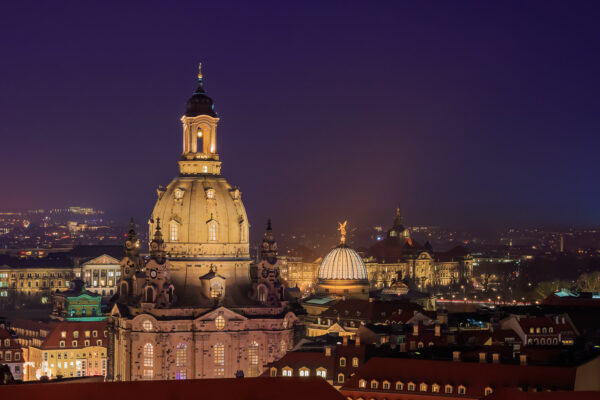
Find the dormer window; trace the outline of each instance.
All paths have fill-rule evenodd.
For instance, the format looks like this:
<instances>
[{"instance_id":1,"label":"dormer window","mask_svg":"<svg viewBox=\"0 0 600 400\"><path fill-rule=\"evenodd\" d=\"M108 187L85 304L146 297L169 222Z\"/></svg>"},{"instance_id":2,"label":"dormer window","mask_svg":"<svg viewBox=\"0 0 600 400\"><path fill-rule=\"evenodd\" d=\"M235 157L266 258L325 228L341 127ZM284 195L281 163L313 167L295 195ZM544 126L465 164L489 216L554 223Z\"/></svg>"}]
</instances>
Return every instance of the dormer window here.
<instances>
[{"instance_id":1,"label":"dormer window","mask_svg":"<svg viewBox=\"0 0 600 400\"><path fill-rule=\"evenodd\" d=\"M462 385L461 384L458 388L458 394L464 394L462 395L466 394L466 387Z\"/></svg>"},{"instance_id":2,"label":"dormer window","mask_svg":"<svg viewBox=\"0 0 600 400\"><path fill-rule=\"evenodd\" d=\"M453 391L453 387L450 385L446 385L445 388L444 392L448 394L452 393Z\"/></svg>"},{"instance_id":3,"label":"dormer window","mask_svg":"<svg viewBox=\"0 0 600 400\"><path fill-rule=\"evenodd\" d=\"M310 374L310 370L308 368L304 367L302 367L301 369L300 367L299 373L301 377L308 377Z\"/></svg>"},{"instance_id":4,"label":"dormer window","mask_svg":"<svg viewBox=\"0 0 600 400\"><path fill-rule=\"evenodd\" d=\"M209 189L206 189L206 198L209 199L214 199L215 197L215 190L211 188L207 188Z\"/></svg>"},{"instance_id":5,"label":"dormer window","mask_svg":"<svg viewBox=\"0 0 600 400\"><path fill-rule=\"evenodd\" d=\"M404 386L403 382L398 381L397 383L396 381L395 388L398 392L399 391L403 390Z\"/></svg>"},{"instance_id":6,"label":"dormer window","mask_svg":"<svg viewBox=\"0 0 600 400\"><path fill-rule=\"evenodd\" d=\"M362 379L360 380L359 381L359 388L366 388L366 380Z\"/></svg>"},{"instance_id":7,"label":"dormer window","mask_svg":"<svg viewBox=\"0 0 600 400\"><path fill-rule=\"evenodd\" d=\"M487 387L484 389L484 393L486 397L487 396L493 393L493 389L491 387Z\"/></svg>"},{"instance_id":8,"label":"dormer window","mask_svg":"<svg viewBox=\"0 0 600 400\"><path fill-rule=\"evenodd\" d=\"M371 383L371 389L377 389L378 387L378 381L374 380L372 380Z\"/></svg>"},{"instance_id":9,"label":"dormer window","mask_svg":"<svg viewBox=\"0 0 600 400\"><path fill-rule=\"evenodd\" d=\"M179 188L177 188L176 190L175 188L174 195L175 199L180 200L184 197L184 193L185 193L183 189Z\"/></svg>"},{"instance_id":10,"label":"dormer window","mask_svg":"<svg viewBox=\"0 0 600 400\"><path fill-rule=\"evenodd\" d=\"M316 370L316 375L323 378L326 378L327 374L327 370L324 368L321 367Z\"/></svg>"},{"instance_id":11,"label":"dormer window","mask_svg":"<svg viewBox=\"0 0 600 400\"><path fill-rule=\"evenodd\" d=\"M284 367L282 370L282 375L284 376L291 377L293 372L293 370L289 367Z\"/></svg>"}]
</instances>

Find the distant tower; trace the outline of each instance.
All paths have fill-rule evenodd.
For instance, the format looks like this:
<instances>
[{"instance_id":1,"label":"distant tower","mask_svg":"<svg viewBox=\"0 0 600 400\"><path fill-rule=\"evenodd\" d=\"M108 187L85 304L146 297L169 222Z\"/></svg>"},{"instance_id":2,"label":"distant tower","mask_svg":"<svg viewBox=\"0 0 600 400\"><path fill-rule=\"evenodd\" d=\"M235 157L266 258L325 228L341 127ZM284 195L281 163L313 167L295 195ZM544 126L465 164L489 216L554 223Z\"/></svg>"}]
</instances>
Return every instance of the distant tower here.
<instances>
[{"instance_id":1,"label":"distant tower","mask_svg":"<svg viewBox=\"0 0 600 400\"><path fill-rule=\"evenodd\" d=\"M559 250L562 254L564 251L564 235L562 234L561 233L560 238Z\"/></svg>"}]
</instances>

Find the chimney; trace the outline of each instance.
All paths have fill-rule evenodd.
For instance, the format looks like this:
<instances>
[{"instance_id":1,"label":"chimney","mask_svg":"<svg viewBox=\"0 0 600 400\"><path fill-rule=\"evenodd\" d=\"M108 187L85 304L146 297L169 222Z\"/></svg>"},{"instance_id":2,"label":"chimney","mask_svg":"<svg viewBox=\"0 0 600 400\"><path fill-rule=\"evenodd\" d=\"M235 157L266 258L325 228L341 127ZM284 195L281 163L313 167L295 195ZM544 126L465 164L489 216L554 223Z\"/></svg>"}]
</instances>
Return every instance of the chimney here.
<instances>
[{"instance_id":1,"label":"chimney","mask_svg":"<svg viewBox=\"0 0 600 400\"><path fill-rule=\"evenodd\" d=\"M355 346L359 347L361 343L360 337L357 335L356 334L355 342Z\"/></svg>"},{"instance_id":2,"label":"chimney","mask_svg":"<svg viewBox=\"0 0 600 400\"><path fill-rule=\"evenodd\" d=\"M500 354L498 353L493 353L492 356L493 363L499 363L500 359Z\"/></svg>"},{"instance_id":3,"label":"chimney","mask_svg":"<svg viewBox=\"0 0 600 400\"><path fill-rule=\"evenodd\" d=\"M418 336L419 334L419 324L417 323L415 324L413 324L413 336Z\"/></svg>"},{"instance_id":4,"label":"chimney","mask_svg":"<svg viewBox=\"0 0 600 400\"><path fill-rule=\"evenodd\" d=\"M486 353L482 352L480 352L479 355L479 362L482 363L486 363Z\"/></svg>"},{"instance_id":5,"label":"chimney","mask_svg":"<svg viewBox=\"0 0 600 400\"><path fill-rule=\"evenodd\" d=\"M527 365L527 355L521 354L519 355L520 365L525 366L523 365Z\"/></svg>"},{"instance_id":6,"label":"chimney","mask_svg":"<svg viewBox=\"0 0 600 400\"><path fill-rule=\"evenodd\" d=\"M441 326L438 324L436 324L434 328L435 336L437 337L441 336Z\"/></svg>"},{"instance_id":7,"label":"chimney","mask_svg":"<svg viewBox=\"0 0 600 400\"><path fill-rule=\"evenodd\" d=\"M343 336L343 345L346 346L348 345L348 338L347 336Z\"/></svg>"},{"instance_id":8,"label":"chimney","mask_svg":"<svg viewBox=\"0 0 600 400\"><path fill-rule=\"evenodd\" d=\"M325 349L325 356L330 357L332 353L331 350L332 350L330 346L326 346Z\"/></svg>"},{"instance_id":9,"label":"chimney","mask_svg":"<svg viewBox=\"0 0 600 400\"><path fill-rule=\"evenodd\" d=\"M461 352L459 351L453 351L453 361L461 361Z\"/></svg>"}]
</instances>

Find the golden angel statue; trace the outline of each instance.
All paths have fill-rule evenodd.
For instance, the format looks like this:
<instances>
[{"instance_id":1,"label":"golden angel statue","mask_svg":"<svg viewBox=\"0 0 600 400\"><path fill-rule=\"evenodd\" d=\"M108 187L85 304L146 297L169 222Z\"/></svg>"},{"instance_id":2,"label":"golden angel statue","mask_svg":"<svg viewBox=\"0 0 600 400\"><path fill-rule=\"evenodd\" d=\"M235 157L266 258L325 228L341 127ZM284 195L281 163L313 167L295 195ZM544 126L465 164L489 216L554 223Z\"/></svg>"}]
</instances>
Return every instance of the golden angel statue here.
<instances>
[{"instance_id":1,"label":"golden angel statue","mask_svg":"<svg viewBox=\"0 0 600 400\"><path fill-rule=\"evenodd\" d=\"M346 229L347 221L342 222L344 223L339 223L338 221L339 228L338 226L338 231L340 231L341 237L341 243L344 244L345 244L346 238Z\"/></svg>"}]
</instances>

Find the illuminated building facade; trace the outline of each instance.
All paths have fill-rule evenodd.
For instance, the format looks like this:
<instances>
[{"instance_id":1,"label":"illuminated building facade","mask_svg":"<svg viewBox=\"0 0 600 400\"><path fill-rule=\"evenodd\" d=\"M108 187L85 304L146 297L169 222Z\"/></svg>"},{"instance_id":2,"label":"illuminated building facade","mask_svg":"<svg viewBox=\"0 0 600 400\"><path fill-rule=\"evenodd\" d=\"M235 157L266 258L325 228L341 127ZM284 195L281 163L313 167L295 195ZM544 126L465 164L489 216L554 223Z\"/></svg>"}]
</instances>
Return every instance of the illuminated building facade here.
<instances>
[{"instance_id":1,"label":"illuminated building facade","mask_svg":"<svg viewBox=\"0 0 600 400\"><path fill-rule=\"evenodd\" d=\"M54 378L58 376L67 377L76 377L100 375L106 375L107 365L107 334L105 321L90 321L72 322L62 321L40 322L24 320L11 321L10 328L14 331L18 341L25 353L24 380L28 381L37 380L44 376Z\"/></svg>"},{"instance_id":2,"label":"illuminated building facade","mask_svg":"<svg viewBox=\"0 0 600 400\"><path fill-rule=\"evenodd\" d=\"M399 210L398 209L393 226L388 230L384 238L360 254L362 261L366 269L370 289L381 289L393 287L396 282L400 279L410 282L412 286L420 290L467 282L473 277L473 258L467 249L461 246L457 246L446 252L435 252L429 243L422 245L413 240L410 234L410 230L403 225ZM284 279L290 287L298 286L302 292L314 292L320 278L319 273L322 264L296 259L288 261L282 271Z\"/></svg>"},{"instance_id":3,"label":"illuminated building facade","mask_svg":"<svg viewBox=\"0 0 600 400\"><path fill-rule=\"evenodd\" d=\"M85 283L86 289L107 298L111 297L116 293L117 283L120 278L120 261L106 254L104 254L82 264L81 269L81 276Z\"/></svg>"},{"instance_id":4,"label":"illuminated building facade","mask_svg":"<svg viewBox=\"0 0 600 400\"><path fill-rule=\"evenodd\" d=\"M50 305L52 293L56 290L65 289L69 287L69 282L79 274L79 269L72 266L23 266L19 265L13 266L4 265L0 267L0 308L22 308L30 306Z\"/></svg>"},{"instance_id":5,"label":"illuminated building facade","mask_svg":"<svg viewBox=\"0 0 600 400\"><path fill-rule=\"evenodd\" d=\"M54 293L52 297L53 307L52 317L56 319L67 321L98 321L107 319L102 315L101 304L101 295L86 290L85 283L79 279L75 279L71 282L69 290Z\"/></svg>"},{"instance_id":6,"label":"illuminated building facade","mask_svg":"<svg viewBox=\"0 0 600 400\"><path fill-rule=\"evenodd\" d=\"M160 188L150 222L151 237L149 262L141 259L133 225L127 238L117 296L109 317L110 342L109 346L110 360L108 379L120 381L208 378L260 375L265 364L281 357L293 346L295 316L290 310L280 278L276 244L269 229L265 235L262 260L255 269L260 276L251 277L247 218L239 189L233 187L222 177L216 138L218 119L213 107L213 101L204 92L202 75L198 74L199 87L188 101L185 114L181 119L183 126L183 151L179 164L180 174L165 188Z\"/></svg>"},{"instance_id":7,"label":"illuminated building facade","mask_svg":"<svg viewBox=\"0 0 600 400\"><path fill-rule=\"evenodd\" d=\"M21 347L6 328L2 325L0 325L0 364L4 364L8 366L14 380L23 380L23 368L24 362L23 351Z\"/></svg>"}]
</instances>

